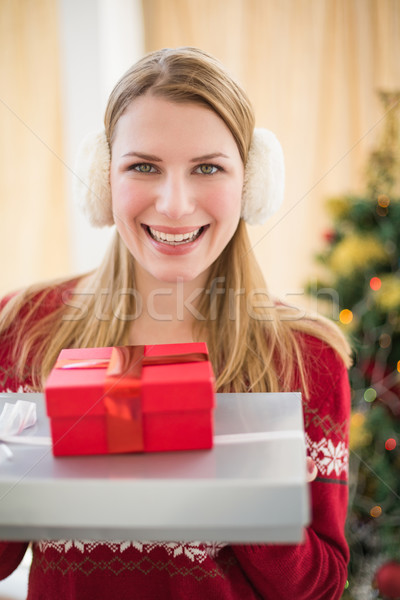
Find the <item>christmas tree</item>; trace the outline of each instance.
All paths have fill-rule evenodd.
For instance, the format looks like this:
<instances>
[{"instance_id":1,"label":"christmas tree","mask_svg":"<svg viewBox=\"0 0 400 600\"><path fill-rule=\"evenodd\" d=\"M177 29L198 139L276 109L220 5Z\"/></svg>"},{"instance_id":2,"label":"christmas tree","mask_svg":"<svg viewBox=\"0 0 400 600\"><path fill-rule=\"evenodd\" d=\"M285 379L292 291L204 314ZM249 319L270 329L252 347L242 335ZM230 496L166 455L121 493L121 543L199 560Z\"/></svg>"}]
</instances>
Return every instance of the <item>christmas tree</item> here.
<instances>
[{"instance_id":1,"label":"christmas tree","mask_svg":"<svg viewBox=\"0 0 400 600\"><path fill-rule=\"evenodd\" d=\"M347 528L347 537L351 553L347 583L342 600L400 599L400 134L400 93L380 92L384 113L381 137L368 162L366 177L367 181L365 195L347 196L329 199L327 208L332 218L332 229L325 234L325 248L317 258L325 272L317 284L309 287L309 292L318 295L318 300L325 295L332 316L333 297L337 303L338 323L348 337L354 350L354 361L349 373L352 392L352 412L350 428L350 498Z\"/></svg>"}]
</instances>

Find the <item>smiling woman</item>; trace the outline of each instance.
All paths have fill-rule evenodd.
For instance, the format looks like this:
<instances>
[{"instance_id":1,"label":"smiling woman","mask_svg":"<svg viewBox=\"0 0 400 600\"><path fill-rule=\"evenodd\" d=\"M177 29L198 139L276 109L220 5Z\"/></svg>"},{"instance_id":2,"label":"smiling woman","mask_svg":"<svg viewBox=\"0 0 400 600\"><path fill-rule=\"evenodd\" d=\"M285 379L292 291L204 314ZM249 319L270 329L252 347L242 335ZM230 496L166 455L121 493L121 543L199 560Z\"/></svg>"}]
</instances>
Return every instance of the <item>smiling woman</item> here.
<instances>
[{"instance_id":1,"label":"smiling woman","mask_svg":"<svg viewBox=\"0 0 400 600\"><path fill-rule=\"evenodd\" d=\"M93 224L116 225L114 240L102 264L93 272L72 280L37 286L5 301L0 315L2 388L14 391L19 388L41 390L61 348L149 344L195 340L207 342L219 392L302 391L307 446L318 475L311 485L313 517L301 544L282 546L187 542L130 542L41 541L34 544L29 591L29 600L52 598L121 598L131 596L151 600L155 598L243 600L269 599L338 600L344 585L348 552L344 531L347 503L349 389L346 368L349 363L349 347L337 328L327 321L272 301L249 244L245 222L260 223L280 205L283 188L282 151L271 132L254 130L254 115L246 95L213 57L193 47L157 51L144 57L121 78L111 94L105 116L105 131L92 137L85 146L79 187ZM28 544L2 542L0 546L0 577L6 577L20 562Z\"/></svg>"}]
</instances>

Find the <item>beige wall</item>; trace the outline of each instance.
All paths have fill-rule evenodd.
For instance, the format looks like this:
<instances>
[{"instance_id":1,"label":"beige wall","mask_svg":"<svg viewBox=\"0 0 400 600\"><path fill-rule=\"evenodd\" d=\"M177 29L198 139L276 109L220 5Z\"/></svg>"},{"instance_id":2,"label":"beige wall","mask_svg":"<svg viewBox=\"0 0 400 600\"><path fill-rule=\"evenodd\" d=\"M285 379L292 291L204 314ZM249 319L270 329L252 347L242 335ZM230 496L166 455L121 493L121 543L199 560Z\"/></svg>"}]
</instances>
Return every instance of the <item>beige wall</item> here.
<instances>
[{"instance_id":1,"label":"beige wall","mask_svg":"<svg viewBox=\"0 0 400 600\"><path fill-rule=\"evenodd\" d=\"M0 101L0 245L1 267L0 287L1 293L41 279L67 274L69 265L69 253L66 223L62 129L58 34L56 3L52 0L0 0L0 80L1 84Z\"/></svg>"}]
</instances>

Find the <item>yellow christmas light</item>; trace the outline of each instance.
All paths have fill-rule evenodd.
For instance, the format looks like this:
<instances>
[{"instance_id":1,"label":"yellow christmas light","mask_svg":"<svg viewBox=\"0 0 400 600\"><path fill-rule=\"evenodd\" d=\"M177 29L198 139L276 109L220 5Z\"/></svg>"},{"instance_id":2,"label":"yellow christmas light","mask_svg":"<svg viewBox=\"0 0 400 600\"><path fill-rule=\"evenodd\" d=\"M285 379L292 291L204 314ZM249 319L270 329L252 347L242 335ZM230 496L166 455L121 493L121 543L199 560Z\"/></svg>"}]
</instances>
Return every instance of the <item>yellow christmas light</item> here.
<instances>
[{"instance_id":1,"label":"yellow christmas light","mask_svg":"<svg viewBox=\"0 0 400 600\"><path fill-rule=\"evenodd\" d=\"M353 451L359 448L366 447L371 441L371 436L370 432L366 430L364 426L366 418L362 412L355 412L351 414L350 425L350 447Z\"/></svg>"},{"instance_id":2,"label":"yellow christmas light","mask_svg":"<svg viewBox=\"0 0 400 600\"><path fill-rule=\"evenodd\" d=\"M360 427L364 424L365 420L365 416L363 413L359 412L356 412L351 415L351 425L355 427Z\"/></svg>"},{"instance_id":3,"label":"yellow christmas light","mask_svg":"<svg viewBox=\"0 0 400 600\"><path fill-rule=\"evenodd\" d=\"M382 194L378 196L378 205L381 207L385 208L389 206L390 202L390 200L388 196L384 194Z\"/></svg>"},{"instance_id":4,"label":"yellow christmas light","mask_svg":"<svg viewBox=\"0 0 400 600\"><path fill-rule=\"evenodd\" d=\"M349 324L353 319L353 314L351 310L347 309L343 309L340 313L339 316L340 322L344 324Z\"/></svg>"}]
</instances>

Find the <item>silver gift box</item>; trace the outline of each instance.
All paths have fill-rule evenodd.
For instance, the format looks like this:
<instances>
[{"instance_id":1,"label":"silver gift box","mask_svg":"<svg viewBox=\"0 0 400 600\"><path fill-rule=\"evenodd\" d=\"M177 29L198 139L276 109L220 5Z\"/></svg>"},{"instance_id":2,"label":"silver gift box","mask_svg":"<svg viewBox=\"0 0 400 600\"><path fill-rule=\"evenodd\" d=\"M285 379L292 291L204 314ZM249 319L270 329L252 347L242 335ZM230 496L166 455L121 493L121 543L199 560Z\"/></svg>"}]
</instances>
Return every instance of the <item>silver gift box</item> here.
<instances>
[{"instance_id":1,"label":"silver gift box","mask_svg":"<svg viewBox=\"0 0 400 600\"><path fill-rule=\"evenodd\" d=\"M19 443L0 443L0 539L7 540L57 539L190 541L290 543L301 542L304 528L310 520L309 493L306 475L304 428L300 393L279 393L217 394L214 418L214 446L211 450L142 454L53 458L51 446L23 442L23 437L35 438L39 441L50 437L43 394L4 394L0 396L0 413L5 402L15 403L18 399L33 401L37 404L37 424L21 433Z\"/></svg>"}]
</instances>

